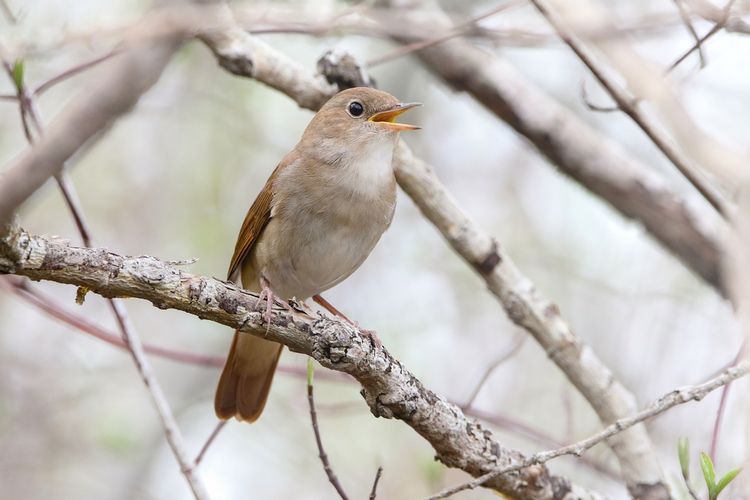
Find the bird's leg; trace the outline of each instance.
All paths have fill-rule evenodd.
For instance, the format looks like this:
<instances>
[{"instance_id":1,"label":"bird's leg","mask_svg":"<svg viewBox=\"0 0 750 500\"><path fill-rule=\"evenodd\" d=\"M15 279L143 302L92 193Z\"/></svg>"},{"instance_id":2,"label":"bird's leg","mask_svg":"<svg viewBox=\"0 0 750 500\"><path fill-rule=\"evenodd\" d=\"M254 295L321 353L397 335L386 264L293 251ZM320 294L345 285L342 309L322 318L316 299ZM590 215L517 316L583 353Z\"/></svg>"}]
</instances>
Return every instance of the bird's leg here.
<instances>
[{"instance_id":1,"label":"bird's leg","mask_svg":"<svg viewBox=\"0 0 750 500\"><path fill-rule=\"evenodd\" d=\"M262 318L270 325L272 317L272 309L275 297L268 281L263 277L260 278L261 291L260 291L257 303L256 310L260 311L262 303L265 299L266 305Z\"/></svg>"},{"instance_id":2,"label":"bird's leg","mask_svg":"<svg viewBox=\"0 0 750 500\"><path fill-rule=\"evenodd\" d=\"M279 298L270 287L268 280L261 276L260 281L261 289L257 303L256 310L260 311L262 302L265 300L266 304L265 310L263 314L263 318L270 327L272 316L272 309L274 304L279 304L290 312L294 313L294 310L288 302Z\"/></svg>"},{"instance_id":3,"label":"bird's leg","mask_svg":"<svg viewBox=\"0 0 750 500\"><path fill-rule=\"evenodd\" d=\"M313 301L315 302L334 315L344 320L344 321L360 330L364 336L370 340L376 348L382 347L382 343L377 335L375 331L361 328L357 323L349 319L346 315L341 312L320 295L319 294L312 297Z\"/></svg>"}]
</instances>

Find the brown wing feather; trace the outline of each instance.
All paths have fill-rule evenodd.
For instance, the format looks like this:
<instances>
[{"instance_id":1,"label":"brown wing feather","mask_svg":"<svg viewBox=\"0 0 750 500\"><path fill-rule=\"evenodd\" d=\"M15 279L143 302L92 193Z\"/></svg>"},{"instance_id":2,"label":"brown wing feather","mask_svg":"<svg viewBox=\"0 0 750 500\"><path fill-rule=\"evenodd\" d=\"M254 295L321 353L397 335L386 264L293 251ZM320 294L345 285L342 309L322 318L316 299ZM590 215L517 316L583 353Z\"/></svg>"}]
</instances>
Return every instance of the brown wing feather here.
<instances>
[{"instance_id":1,"label":"brown wing feather","mask_svg":"<svg viewBox=\"0 0 750 500\"><path fill-rule=\"evenodd\" d=\"M273 172L260 192L247 213L241 227L230 264L228 272L228 279L232 280L236 278L238 272L243 261L249 254L271 217L273 197L272 195L273 191L272 186L282 165L281 163Z\"/></svg>"}]
</instances>

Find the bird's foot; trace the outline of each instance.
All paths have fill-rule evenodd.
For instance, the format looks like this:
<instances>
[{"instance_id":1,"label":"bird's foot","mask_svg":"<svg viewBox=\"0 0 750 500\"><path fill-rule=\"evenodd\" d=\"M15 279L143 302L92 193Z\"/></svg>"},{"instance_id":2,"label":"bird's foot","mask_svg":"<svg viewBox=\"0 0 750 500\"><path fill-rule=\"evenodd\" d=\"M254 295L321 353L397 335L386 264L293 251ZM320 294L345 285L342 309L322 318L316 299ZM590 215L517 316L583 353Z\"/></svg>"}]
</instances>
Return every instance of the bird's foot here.
<instances>
[{"instance_id":1,"label":"bird's foot","mask_svg":"<svg viewBox=\"0 0 750 500\"><path fill-rule=\"evenodd\" d=\"M268 324L267 333L270 326L273 314L273 308L275 304L282 307L292 314L296 311L293 305L289 302L278 297L270 287L268 281L262 278L261 279L261 292L259 293L258 300L256 303L256 311L263 311L262 319ZM264 311L261 305L265 299L266 304Z\"/></svg>"}]
</instances>

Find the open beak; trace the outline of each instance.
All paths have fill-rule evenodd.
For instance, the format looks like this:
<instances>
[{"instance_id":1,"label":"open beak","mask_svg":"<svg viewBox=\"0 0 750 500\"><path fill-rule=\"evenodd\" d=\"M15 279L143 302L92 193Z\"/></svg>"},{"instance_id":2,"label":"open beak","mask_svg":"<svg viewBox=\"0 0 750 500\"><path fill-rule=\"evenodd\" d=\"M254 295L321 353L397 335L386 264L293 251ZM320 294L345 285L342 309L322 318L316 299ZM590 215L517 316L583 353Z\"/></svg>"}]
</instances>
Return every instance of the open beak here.
<instances>
[{"instance_id":1,"label":"open beak","mask_svg":"<svg viewBox=\"0 0 750 500\"><path fill-rule=\"evenodd\" d=\"M393 131L400 131L417 130L421 128L417 126L408 124L396 123L394 120L400 115L410 109L421 105L421 103L398 103L393 108L379 112L370 117L369 121L377 123Z\"/></svg>"}]
</instances>

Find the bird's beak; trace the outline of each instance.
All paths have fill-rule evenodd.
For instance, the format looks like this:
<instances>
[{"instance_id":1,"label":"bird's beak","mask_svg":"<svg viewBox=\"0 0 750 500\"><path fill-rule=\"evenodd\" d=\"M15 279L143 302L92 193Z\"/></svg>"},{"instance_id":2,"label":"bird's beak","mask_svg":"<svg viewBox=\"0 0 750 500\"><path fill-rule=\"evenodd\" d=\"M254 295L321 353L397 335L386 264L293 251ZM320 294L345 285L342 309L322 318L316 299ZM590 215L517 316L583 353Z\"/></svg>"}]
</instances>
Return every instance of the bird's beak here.
<instances>
[{"instance_id":1,"label":"bird's beak","mask_svg":"<svg viewBox=\"0 0 750 500\"><path fill-rule=\"evenodd\" d=\"M421 103L399 103L390 109L379 112L370 117L369 121L378 123L380 125L394 131L400 131L417 130L421 128L417 126L408 124L396 123L395 118L410 109L421 105Z\"/></svg>"}]
</instances>

